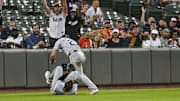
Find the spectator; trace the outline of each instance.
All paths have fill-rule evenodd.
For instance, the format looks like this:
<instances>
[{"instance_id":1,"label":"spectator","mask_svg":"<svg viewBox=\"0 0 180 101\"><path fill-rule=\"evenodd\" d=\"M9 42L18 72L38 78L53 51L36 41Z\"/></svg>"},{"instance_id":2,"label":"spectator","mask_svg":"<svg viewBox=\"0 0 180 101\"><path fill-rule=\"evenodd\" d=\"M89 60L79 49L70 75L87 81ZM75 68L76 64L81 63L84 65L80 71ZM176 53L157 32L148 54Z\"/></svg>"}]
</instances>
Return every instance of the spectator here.
<instances>
[{"instance_id":1,"label":"spectator","mask_svg":"<svg viewBox=\"0 0 180 101\"><path fill-rule=\"evenodd\" d=\"M122 30L121 32L120 45L121 48L128 48L129 46L130 41L129 40L127 35L128 35L126 30Z\"/></svg>"},{"instance_id":2,"label":"spectator","mask_svg":"<svg viewBox=\"0 0 180 101\"><path fill-rule=\"evenodd\" d=\"M158 27L162 28L163 31L166 27L167 29L167 23L164 19L160 19L158 23Z\"/></svg>"},{"instance_id":3,"label":"spectator","mask_svg":"<svg viewBox=\"0 0 180 101\"><path fill-rule=\"evenodd\" d=\"M156 22L152 21L150 27L151 32L152 30L156 30L157 28L158 27Z\"/></svg>"},{"instance_id":4,"label":"spectator","mask_svg":"<svg viewBox=\"0 0 180 101\"><path fill-rule=\"evenodd\" d=\"M103 42L102 35L100 34L96 31L92 33L92 37L93 45L92 43L93 47L94 48L99 48L103 46Z\"/></svg>"},{"instance_id":5,"label":"spectator","mask_svg":"<svg viewBox=\"0 0 180 101\"><path fill-rule=\"evenodd\" d=\"M176 48L180 47L180 45L177 35L177 31L174 31L172 34L172 38L171 40L170 38L168 43L170 48Z\"/></svg>"},{"instance_id":6,"label":"spectator","mask_svg":"<svg viewBox=\"0 0 180 101\"><path fill-rule=\"evenodd\" d=\"M104 39L111 39L112 37L112 30L110 29L111 27L110 20L105 20L104 25L104 29L99 29L98 31L102 36Z\"/></svg>"},{"instance_id":7,"label":"spectator","mask_svg":"<svg viewBox=\"0 0 180 101\"><path fill-rule=\"evenodd\" d=\"M69 15L72 9L75 9L73 10L81 9L79 8L78 7L78 0L67 0L68 13Z\"/></svg>"},{"instance_id":8,"label":"spectator","mask_svg":"<svg viewBox=\"0 0 180 101\"><path fill-rule=\"evenodd\" d=\"M167 28L163 30L160 38L161 44L162 47L166 47L167 49L168 45L168 44L170 32L168 28Z\"/></svg>"},{"instance_id":9,"label":"spectator","mask_svg":"<svg viewBox=\"0 0 180 101\"><path fill-rule=\"evenodd\" d=\"M136 23L134 22L130 22L128 25L129 32L132 32L133 28L136 27Z\"/></svg>"},{"instance_id":10,"label":"spectator","mask_svg":"<svg viewBox=\"0 0 180 101\"><path fill-rule=\"evenodd\" d=\"M67 4L66 0L60 0L61 2L61 4L57 2L57 3L54 4L54 8L52 12L49 7L48 8L46 0L43 0L43 4L44 8L49 16L49 29L50 27L49 31L50 39L49 37L50 47L53 47L55 43L57 40L65 35L65 25L66 17L68 13L67 8Z\"/></svg>"},{"instance_id":11,"label":"spectator","mask_svg":"<svg viewBox=\"0 0 180 101\"><path fill-rule=\"evenodd\" d=\"M150 40L149 31L148 30L144 30L142 34L142 48L150 48Z\"/></svg>"},{"instance_id":12,"label":"spectator","mask_svg":"<svg viewBox=\"0 0 180 101\"><path fill-rule=\"evenodd\" d=\"M161 47L161 43L159 37L158 38L159 32L156 30L152 30L151 32L150 45L151 48L160 48Z\"/></svg>"},{"instance_id":13,"label":"spectator","mask_svg":"<svg viewBox=\"0 0 180 101\"><path fill-rule=\"evenodd\" d=\"M86 14L89 18L91 22L95 22L93 21L99 22L103 22L103 14L99 6L99 0L93 0L92 5L93 6L89 8Z\"/></svg>"},{"instance_id":14,"label":"spectator","mask_svg":"<svg viewBox=\"0 0 180 101\"><path fill-rule=\"evenodd\" d=\"M116 28L120 30L118 31L127 30L127 28L126 28L123 21L119 20L118 22L117 20L117 27Z\"/></svg>"},{"instance_id":15,"label":"spectator","mask_svg":"<svg viewBox=\"0 0 180 101\"><path fill-rule=\"evenodd\" d=\"M81 17L77 15L77 13L75 9L72 9L70 13L71 14L67 16L66 19L66 25L65 30L66 28L66 35L71 38L78 42L78 41L80 37L80 30L82 22Z\"/></svg>"},{"instance_id":16,"label":"spectator","mask_svg":"<svg viewBox=\"0 0 180 101\"><path fill-rule=\"evenodd\" d=\"M83 26L81 27L87 27L89 24L90 22L90 18L89 20L87 14L86 16L87 11L89 8L88 4L84 4L81 12L81 17L83 22Z\"/></svg>"},{"instance_id":17,"label":"spectator","mask_svg":"<svg viewBox=\"0 0 180 101\"><path fill-rule=\"evenodd\" d=\"M13 19L12 18L8 26L8 27L2 29L1 38L1 39L5 39L4 40L8 38L8 35L9 37L12 33L12 30L15 29L17 29L16 26L15 20Z\"/></svg>"},{"instance_id":18,"label":"spectator","mask_svg":"<svg viewBox=\"0 0 180 101\"><path fill-rule=\"evenodd\" d=\"M88 12L89 6L88 4L84 4L81 12L84 14L86 14L87 10Z\"/></svg>"},{"instance_id":19,"label":"spectator","mask_svg":"<svg viewBox=\"0 0 180 101\"><path fill-rule=\"evenodd\" d=\"M134 48L141 47L141 36L139 30L139 28L138 27L134 27L132 30L131 35L132 33L132 38L129 40L131 40L129 46L129 47Z\"/></svg>"},{"instance_id":20,"label":"spectator","mask_svg":"<svg viewBox=\"0 0 180 101\"><path fill-rule=\"evenodd\" d=\"M117 48L121 47L120 40L119 35L120 37L119 32L119 30L118 29L114 29L112 32L112 39L108 39L107 46L109 48Z\"/></svg>"},{"instance_id":21,"label":"spectator","mask_svg":"<svg viewBox=\"0 0 180 101\"><path fill-rule=\"evenodd\" d=\"M79 40L79 46L82 48L93 48L92 44L92 40L89 38L91 38L90 33L88 30Z\"/></svg>"},{"instance_id":22,"label":"spectator","mask_svg":"<svg viewBox=\"0 0 180 101\"><path fill-rule=\"evenodd\" d=\"M169 23L170 34L170 38L172 38L172 33L175 31L173 30L177 31L178 29L176 25L177 25L177 19L173 17L172 17L170 22Z\"/></svg>"},{"instance_id":23,"label":"spectator","mask_svg":"<svg viewBox=\"0 0 180 101\"><path fill-rule=\"evenodd\" d=\"M45 42L45 37L44 36L40 34L40 29L39 25L33 25L32 29L33 27L33 32L28 38L27 36L26 43L26 48L45 48L46 47Z\"/></svg>"},{"instance_id":24,"label":"spectator","mask_svg":"<svg viewBox=\"0 0 180 101\"><path fill-rule=\"evenodd\" d=\"M160 33L161 36L163 30L166 28L167 28L167 24L165 20L161 19L160 19L158 23L158 28L157 28Z\"/></svg>"},{"instance_id":25,"label":"spectator","mask_svg":"<svg viewBox=\"0 0 180 101\"><path fill-rule=\"evenodd\" d=\"M143 7L141 7L142 13L140 21L141 23L145 28L150 30L150 25L151 27L152 22L156 22L155 18L154 17L150 17L148 18L148 22L145 22L145 15L146 11L145 7L141 6Z\"/></svg>"},{"instance_id":26,"label":"spectator","mask_svg":"<svg viewBox=\"0 0 180 101\"><path fill-rule=\"evenodd\" d=\"M14 29L11 30L11 33L6 40L4 46L6 48L22 48L22 44L23 38L18 32L18 30L14 28Z\"/></svg>"}]
</instances>

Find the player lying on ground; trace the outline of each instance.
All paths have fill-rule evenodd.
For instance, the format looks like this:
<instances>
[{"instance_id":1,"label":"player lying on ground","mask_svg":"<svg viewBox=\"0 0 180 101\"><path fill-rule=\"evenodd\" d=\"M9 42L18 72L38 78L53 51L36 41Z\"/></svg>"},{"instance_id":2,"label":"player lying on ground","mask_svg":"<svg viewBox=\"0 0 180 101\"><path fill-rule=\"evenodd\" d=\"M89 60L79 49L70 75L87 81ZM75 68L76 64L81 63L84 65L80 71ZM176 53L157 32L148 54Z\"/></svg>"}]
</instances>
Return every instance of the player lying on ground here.
<instances>
[{"instance_id":1,"label":"player lying on ground","mask_svg":"<svg viewBox=\"0 0 180 101\"><path fill-rule=\"evenodd\" d=\"M49 71L46 71L45 73L46 83L49 84L50 84L50 90L53 95L70 95L77 94L78 84L77 79L78 81L79 76L78 78L78 72L73 70L75 70L75 69L73 65L71 64L64 64L61 66L57 66L52 72L51 74Z\"/></svg>"},{"instance_id":2,"label":"player lying on ground","mask_svg":"<svg viewBox=\"0 0 180 101\"><path fill-rule=\"evenodd\" d=\"M55 60L55 58L56 54L59 49L62 49L69 58L70 62L70 64L73 64L76 70L77 72L78 70L78 76L79 76L81 81L86 85L87 85L90 90L90 93L88 94L94 94L100 91L98 90L97 86L83 73L83 70L82 63L85 62L86 58L84 54L81 50L81 49L77 43L75 43L77 42L69 38L60 38L55 44L55 45L51 54L50 59L51 64L54 64Z\"/></svg>"}]
</instances>

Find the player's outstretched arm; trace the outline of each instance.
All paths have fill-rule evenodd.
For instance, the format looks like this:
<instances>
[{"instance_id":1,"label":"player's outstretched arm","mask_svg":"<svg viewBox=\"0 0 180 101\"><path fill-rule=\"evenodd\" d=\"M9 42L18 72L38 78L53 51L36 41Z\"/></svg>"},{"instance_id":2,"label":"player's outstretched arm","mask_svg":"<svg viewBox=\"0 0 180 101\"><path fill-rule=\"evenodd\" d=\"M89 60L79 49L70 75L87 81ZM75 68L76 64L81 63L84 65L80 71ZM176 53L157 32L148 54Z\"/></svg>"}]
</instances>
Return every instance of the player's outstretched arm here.
<instances>
[{"instance_id":1,"label":"player's outstretched arm","mask_svg":"<svg viewBox=\"0 0 180 101\"><path fill-rule=\"evenodd\" d=\"M45 0L43 0L43 6L47 13L50 14L51 11L47 4L47 1Z\"/></svg>"},{"instance_id":2,"label":"player's outstretched arm","mask_svg":"<svg viewBox=\"0 0 180 101\"><path fill-rule=\"evenodd\" d=\"M54 64L55 63L55 59L57 51L55 50L54 49L51 53L50 60L50 64Z\"/></svg>"},{"instance_id":3,"label":"player's outstretched arm","mask_svg":"<svg viewBox=\"0 0 180 101\"><path fill-rule=\"evenodd\" d=\"M68 13L67 4L67 0L60 0L60 1L62 4L64 13L67 15Z\"/></svg>"}]
</instances>

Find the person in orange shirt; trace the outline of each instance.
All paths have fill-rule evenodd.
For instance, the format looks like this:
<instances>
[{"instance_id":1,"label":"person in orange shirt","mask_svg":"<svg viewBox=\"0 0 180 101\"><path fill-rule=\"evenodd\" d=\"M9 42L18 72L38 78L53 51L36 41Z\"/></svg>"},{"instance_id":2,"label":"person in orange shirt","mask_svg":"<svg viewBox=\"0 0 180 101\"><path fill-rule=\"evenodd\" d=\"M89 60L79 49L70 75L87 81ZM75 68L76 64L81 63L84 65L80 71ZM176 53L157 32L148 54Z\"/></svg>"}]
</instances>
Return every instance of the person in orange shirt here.
<instances>
[{"instance_id":1,"label":"person in orange shirt","mask_svg":"<svg viewBox=\"0 0 180 101\"><path fill-rule=\"evenodd\" d=\"M79 46L82 48L92 48L93 47L92 44L92 40L90 39L91 35L90 37L90 32L88 30L81 38L80 36L79 42Z\"/></svg>"},{"instance_id":2,"label":"person in orange shirt","mask_svg":"<svg viewBox=\"0 0 180 101\"><path fill-rule=\"evenodd\" d=\"M110 29L111 27L110 20L106 20L104 23L104 29L99 29L98 31L102 36L104 39L111 39L112 37L112 30Z\"/></svg>"}]
</instances>

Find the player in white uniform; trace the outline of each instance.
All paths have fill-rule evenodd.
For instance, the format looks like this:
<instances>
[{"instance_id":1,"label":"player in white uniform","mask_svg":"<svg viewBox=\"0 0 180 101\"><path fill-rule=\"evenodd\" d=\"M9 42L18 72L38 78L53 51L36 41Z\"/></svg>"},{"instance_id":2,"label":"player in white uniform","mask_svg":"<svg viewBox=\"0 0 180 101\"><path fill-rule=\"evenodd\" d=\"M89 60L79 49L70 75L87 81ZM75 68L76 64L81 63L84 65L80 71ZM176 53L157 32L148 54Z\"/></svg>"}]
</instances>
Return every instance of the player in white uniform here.
<instances>
[{"instance_id":1,"label":"player in white uniform","mask_svg":"<svg viewBox=\"0 0 180 101\"><path fill-rule=\"evenodd\" d=\"M50 84L50 90L53 95L70 95L77 94L78 85L77 81L79 77L78 72L76 71L74 71L74 69L73 65L69 64L63 64L65 65L57 66L52 72L51 74L48 70L45 74L46 82L48 84Z\"/></svg>"},{"instance_id":2,"label":"player in white uniform","mask_svg":"<svg viewBox=\"0 0 180 101\"><path fill-rule=\"evenodd\" d=\"M47 4L46 0L43 0L43 4L44 8L49 16L49 31L50 39L49 37L50 43L50 47L53 47L56 41L60 38L65 35L65 27L66 17L68 13L67 8L67 4L66 0L60 0L61 3L58 2L54 4L54 8L53 11L51 10L50 9L47 5Z\"/></svg>"},{"instance_id":3,"label":"player in white uniform","mask_svg":"<svg viewBox=\"0 0 180 101\"><path fill-rule=\"evenodd\" d=\"M76 70L77 72L78 70L79 79L86 85L87 85L90 90L90 93L88 94L94 94L100 91L98 90L97 86L83 73L83 70L82 63L85 62L86 58L84 54L81 50L81 49L77 43L73 40L69 38L62 38L60 39L56 42L50 57L51 61L51 65L52 64L55 62L55 58L56 54L59 49L62 49L69 58L70 59L70 63L73 64Z\"/></svg>"}]
</instances>

